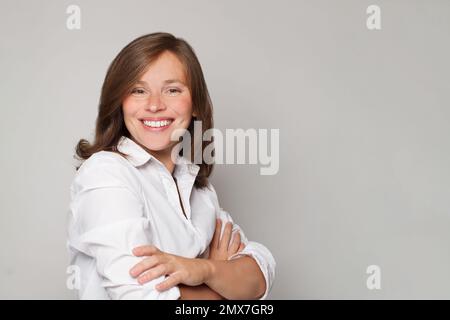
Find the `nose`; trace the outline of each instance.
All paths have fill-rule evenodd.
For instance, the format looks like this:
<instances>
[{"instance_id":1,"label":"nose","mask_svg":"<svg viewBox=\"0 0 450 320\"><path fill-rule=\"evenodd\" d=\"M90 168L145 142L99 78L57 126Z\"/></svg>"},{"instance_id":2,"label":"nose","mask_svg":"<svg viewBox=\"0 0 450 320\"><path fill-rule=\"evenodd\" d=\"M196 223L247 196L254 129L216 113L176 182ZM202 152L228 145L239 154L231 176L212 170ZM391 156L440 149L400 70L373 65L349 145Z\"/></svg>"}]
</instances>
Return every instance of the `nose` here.
<instances>
[{"instance_id":1,"label":"nose","mask_svg":"<svg viewBox=\"0 0 450 320\"><path fill-rule=\"evenodd\" d=\"M146 106L146 110L153 112L157 112L161 110L165 110L166 108L164 103L161 99L159 95L154 95L156 96L151 96L148 101L148 103Z\"/></svg>"}]
</instances>

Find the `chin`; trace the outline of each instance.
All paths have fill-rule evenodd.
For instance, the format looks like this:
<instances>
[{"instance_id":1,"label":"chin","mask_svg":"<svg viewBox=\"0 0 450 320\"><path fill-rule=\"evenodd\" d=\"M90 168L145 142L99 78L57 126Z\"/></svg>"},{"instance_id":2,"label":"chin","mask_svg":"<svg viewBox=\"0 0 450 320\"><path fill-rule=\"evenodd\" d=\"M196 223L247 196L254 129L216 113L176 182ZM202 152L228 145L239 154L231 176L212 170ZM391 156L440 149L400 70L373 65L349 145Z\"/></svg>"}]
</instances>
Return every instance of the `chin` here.
<instances>
[{"instance_id":1,"label":"chin","mask_svg":"<svg viewBox=\"0 0 450 320\"><path fill-rule=\"evenodd\" d=\"M166 146L149 146L151 147L147 147L150 151L157 152L161 152L166 150L170 147Z\"/></svg>"},{"instance_id":2,"label":"chin","mask_svg":"<svg viewBox=\"0 0 450 320\"><path fill-rule=\"evenodd\" d=\"M166 142L156 143L155 142L155 141L150 142L152 143L147 143L143 144L147 149L151 151L160 152L166 150L171 147L171 144Z\"/></svg>"}]
</instances>

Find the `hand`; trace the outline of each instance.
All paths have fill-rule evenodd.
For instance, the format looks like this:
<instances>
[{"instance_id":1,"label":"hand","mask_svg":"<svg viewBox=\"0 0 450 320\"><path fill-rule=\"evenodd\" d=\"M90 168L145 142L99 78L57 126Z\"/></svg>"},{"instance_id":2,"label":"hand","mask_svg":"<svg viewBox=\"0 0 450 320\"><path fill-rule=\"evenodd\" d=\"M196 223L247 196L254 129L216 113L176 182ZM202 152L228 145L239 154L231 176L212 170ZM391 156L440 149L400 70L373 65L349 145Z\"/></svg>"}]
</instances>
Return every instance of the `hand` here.
<instances>
[{"instance_id":1,"label":"hand","mask_svg":"<svg viewBox=\"0 0 450 320\"><path fill-rule=\"evenodd\" d=\"M222 226L222 219L216 219L216 226L214 235L209 247L209 259L216 260L226 260L234 254L243 250L246 244L241 243L241 239L240 232L235 232L232 242L230 243L232 231L232 223L228 221L225 226L222 238L220 239L221 230Z\"/></svg>"},{"instance_id":2,"label":"hand","mask_svg":"<svg viewBox=\"0 0 450 320\"><path fill-rule=\"evenodd\" d=\"M204 259L200 259L196 258L192 259L166 253L160 250L156 247L152 245L148 245L135 248L132 253L137 256L148 256L133 267L130 271L131 276L138 277L138 283L143 284L164 275L169 275L169 277L155 287L159 291L165 291L181 283L190 286L195 286L203 284L210 271L208 262Z\"/></svg>"}]
</instances>

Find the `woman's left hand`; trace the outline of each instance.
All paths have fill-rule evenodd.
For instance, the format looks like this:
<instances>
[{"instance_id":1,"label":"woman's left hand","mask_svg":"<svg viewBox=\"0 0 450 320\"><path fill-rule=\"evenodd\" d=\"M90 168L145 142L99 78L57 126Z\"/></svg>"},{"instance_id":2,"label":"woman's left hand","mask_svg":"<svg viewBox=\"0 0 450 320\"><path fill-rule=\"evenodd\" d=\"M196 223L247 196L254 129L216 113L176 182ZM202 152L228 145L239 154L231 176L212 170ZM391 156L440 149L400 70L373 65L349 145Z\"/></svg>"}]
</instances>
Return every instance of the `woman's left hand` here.
<instances>
[{"instance_id":1,"label":"woman's left hand","mask_svg":"<svg viewBox=\"0 0 450 320\"><path fill-rule=\"evenodd\" d=\"M134 266L130 271L131 276L136 277L139 283L143 284L164 275L170 275L167 279L156 286L157 291L165 291L181 283L190 286L202 285L208 276L209 270L209 266L206 259L193 258L187 258L163 252L153 245L147 245L145 246L137 247L133 250L133 254L140 257L147 256L143 260Z\"/></svg>"}]
</instances>

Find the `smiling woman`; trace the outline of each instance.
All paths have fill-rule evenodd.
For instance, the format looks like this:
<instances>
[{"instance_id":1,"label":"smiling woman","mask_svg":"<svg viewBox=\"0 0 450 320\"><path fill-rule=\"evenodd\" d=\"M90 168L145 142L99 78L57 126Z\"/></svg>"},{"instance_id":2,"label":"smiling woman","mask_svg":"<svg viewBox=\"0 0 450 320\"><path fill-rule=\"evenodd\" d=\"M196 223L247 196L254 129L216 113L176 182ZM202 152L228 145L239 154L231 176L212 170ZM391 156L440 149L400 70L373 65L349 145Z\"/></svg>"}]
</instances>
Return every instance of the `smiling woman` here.
<instances>
[{"instance_id":1,"label":"smiling woman","mask_svg":"<svg viewBox=\"0 0 450 320\"><path fill-rule=\"evenodd\" d=\"M162 162L172 171L173 163L170 158L172 149L176 142L171 139L173 132L178 129L187 129L192 117L197 115L193 109L191 96L189 88L186 84L185 73L185 68L176 55L169 51L164 51L150 65L136 85L132 87L131 94L124 99L123 108L124 122L131 136L140 144L151 150L152 154ZM202 109L208 109L208 116L211 120L211 108L208 100Z\"/></svg>"},{"instance_id":2,"label":"smiling woman","mask_svg":"<svg viewBox=\"0 0 450 320\"><path fill-rule=\"evenodd\" d=\"M76 153L82 162L71 185L71 196L68 245L72 265L78 266L82 274L78 297L87 299L265 299L274 281L275 262L269 250L261 244L248 240L240 227L234 223L230 215L220 207L216 193L208 179L213 165L206 163L194 164L181 151L173 160L172 151L177 142L170 138L176 130L183 129L192 132L194 120L201 121L204 132L212 127L212 106L201 68L194 52L187 42L168 33L154 33L135 39L121 51L109 67L102 89L94 139L92 144L83 139L77 144ZM202 150L211 142L201 141Z\"/></svg>"}]
</instances>

